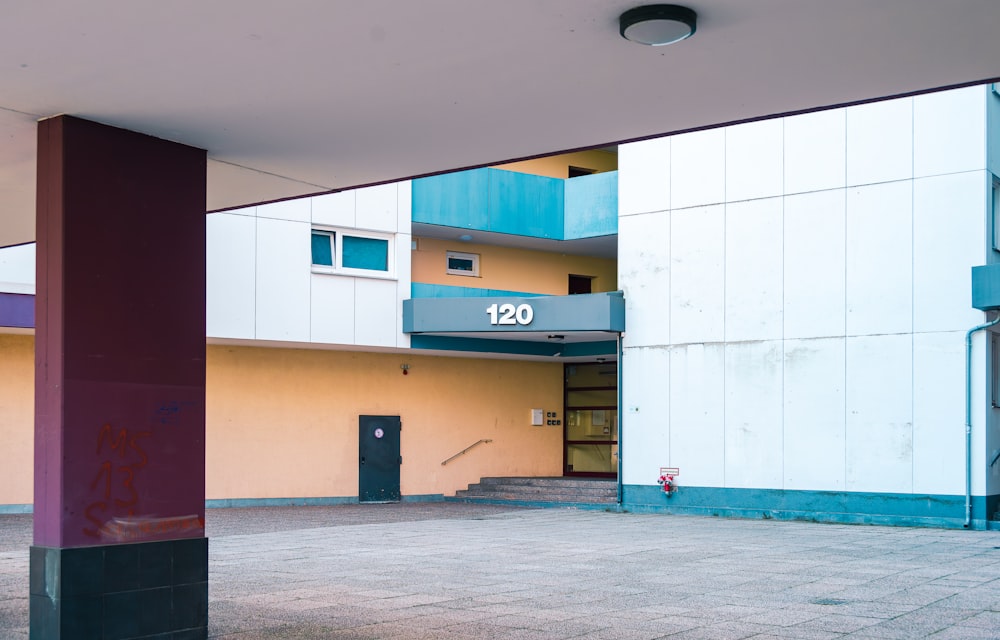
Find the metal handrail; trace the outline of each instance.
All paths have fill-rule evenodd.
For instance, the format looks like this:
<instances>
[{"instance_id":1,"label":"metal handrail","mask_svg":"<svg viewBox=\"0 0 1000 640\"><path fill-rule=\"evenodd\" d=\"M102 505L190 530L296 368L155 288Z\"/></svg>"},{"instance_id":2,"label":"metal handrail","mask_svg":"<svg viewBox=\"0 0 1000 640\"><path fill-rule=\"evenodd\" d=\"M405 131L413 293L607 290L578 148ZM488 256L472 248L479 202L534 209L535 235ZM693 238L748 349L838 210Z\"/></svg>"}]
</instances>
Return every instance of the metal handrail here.
<instances>
[{"instance_id":1,"label":"metal handrail","mask_svg":"<svg viewBox=\"0 0 1000 640\"><path fill-rule=\"evenodd\" d=\"M442 467L449 462L468 452L470 450L481 444L486 443L490 443L494 440L490 439L481 439L467 447L454 455L441 462Z\"/></svg>"}]
</instances>

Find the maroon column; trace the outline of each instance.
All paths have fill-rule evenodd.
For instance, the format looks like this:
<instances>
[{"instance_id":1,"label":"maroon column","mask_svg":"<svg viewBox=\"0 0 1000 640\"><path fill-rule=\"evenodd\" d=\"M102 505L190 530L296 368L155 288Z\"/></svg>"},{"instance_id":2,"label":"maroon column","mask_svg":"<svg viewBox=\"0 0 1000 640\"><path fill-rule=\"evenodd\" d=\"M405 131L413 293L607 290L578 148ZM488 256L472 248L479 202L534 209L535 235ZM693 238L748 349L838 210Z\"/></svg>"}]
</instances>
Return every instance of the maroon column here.
<instances>
[{"instance_id":1,"label":"maroon column","mask_svg":"<svg viewBox=\"0 0 1000 640\"><path fill-rule=\"evenodd\" d=\"M205 151L65 115L40 122L38 141L34 544L31 551L31 638L135 638L190 630L184 637L204 637L207 626L207 540L204 536L205 260Z\"/></svg>"}]
</instances>

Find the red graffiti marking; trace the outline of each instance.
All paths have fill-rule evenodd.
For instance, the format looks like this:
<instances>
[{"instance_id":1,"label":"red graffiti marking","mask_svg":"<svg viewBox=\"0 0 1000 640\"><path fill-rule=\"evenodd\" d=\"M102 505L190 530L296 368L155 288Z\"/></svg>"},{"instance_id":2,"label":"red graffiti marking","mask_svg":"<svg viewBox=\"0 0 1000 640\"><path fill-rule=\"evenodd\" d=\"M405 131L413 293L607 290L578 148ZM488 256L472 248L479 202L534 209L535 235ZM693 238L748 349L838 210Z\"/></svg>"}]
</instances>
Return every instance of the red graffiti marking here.
<instances>
[{"instance_id":1,"label":"red graffiti marking","mask_svg":"<svg viewBox=\"0 0 1000 640\"><path fill-rule=\"evenodd\" d=\"M111 521L98 516L98 511L106 515L110 505L114 507L111 516L134 516L139 502L139 493L136 487L137 472L148 464L148 456L137 441L153 436L150 431L141 431L130 434L128 428L121 428L116 433L110 424L104 424L98 432L96 452L99 457L108 445L109 449L106 454L109 458L100 462L89 488L93 497L98 498L84 509L85 518L95 527L87 527L82 530L85 535L98 538L107 535L106 527ZM138 457L138 461L124 462L127 457L131 459ZM118 465L113 461L117 453ZM116 484L115 477L120 480Z\"/></svg>"},{"instance_id":2,"label":"red graffiti marking","mask_svg":"<svg viewBox=\"0 0 1000 640\"><path fill-rule=\"evenodd\" d=\"M153 536L162 536L182 532L204 532L204 518L193 515L189 516L182 516L159 518L130 517L126 518L114 518L105 523L100 527L99 532L103 539L120 542L147 539Z\"/></svg>"}]
</instances>

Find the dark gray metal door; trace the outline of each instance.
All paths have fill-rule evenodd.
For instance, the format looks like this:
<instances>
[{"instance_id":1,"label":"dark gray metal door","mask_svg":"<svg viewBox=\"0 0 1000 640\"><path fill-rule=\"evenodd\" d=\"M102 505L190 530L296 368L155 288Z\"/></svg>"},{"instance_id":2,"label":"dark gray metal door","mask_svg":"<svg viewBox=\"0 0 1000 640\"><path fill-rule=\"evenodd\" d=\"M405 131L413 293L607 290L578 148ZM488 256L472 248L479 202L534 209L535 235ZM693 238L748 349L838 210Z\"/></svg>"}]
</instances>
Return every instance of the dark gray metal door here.
<instances>
[{"instance_id":1,"label":"dark gray metal door","mask_svg":"<svg viewBox=\"0 0 1000 640\"><path fill-rule=\"evenodd\" d=\"M368 502L398 502L400 498L400 438L401 422L399 416L378 416L360 415L359 420L359 501L363 503Z\"/></svg>"}]
</instances>

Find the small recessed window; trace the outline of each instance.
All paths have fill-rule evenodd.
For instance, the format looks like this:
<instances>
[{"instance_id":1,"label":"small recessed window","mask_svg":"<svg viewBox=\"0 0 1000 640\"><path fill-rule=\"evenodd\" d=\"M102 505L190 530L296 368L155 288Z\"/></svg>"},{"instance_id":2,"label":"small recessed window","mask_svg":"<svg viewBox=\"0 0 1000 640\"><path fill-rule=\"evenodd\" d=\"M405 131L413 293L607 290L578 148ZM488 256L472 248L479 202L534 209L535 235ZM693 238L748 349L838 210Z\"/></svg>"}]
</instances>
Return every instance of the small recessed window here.
<instances>
[{"instance_id":1,"label":"small recessed window","mask_svg":"<svg viewBox=\"0 0 1000 640\"><path fill-rule=\"evenodd\" d=\"M479 262L480 256L475 254L447 251L447 266L446 273L451 275L470 276L475 277L479 275Z\"/></svg>"}]
</instances>

